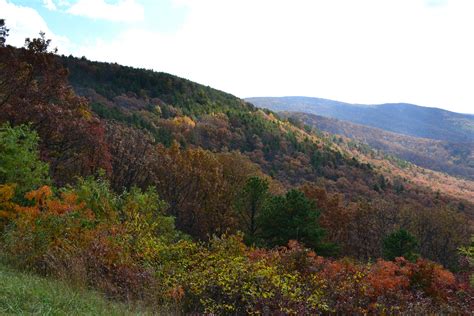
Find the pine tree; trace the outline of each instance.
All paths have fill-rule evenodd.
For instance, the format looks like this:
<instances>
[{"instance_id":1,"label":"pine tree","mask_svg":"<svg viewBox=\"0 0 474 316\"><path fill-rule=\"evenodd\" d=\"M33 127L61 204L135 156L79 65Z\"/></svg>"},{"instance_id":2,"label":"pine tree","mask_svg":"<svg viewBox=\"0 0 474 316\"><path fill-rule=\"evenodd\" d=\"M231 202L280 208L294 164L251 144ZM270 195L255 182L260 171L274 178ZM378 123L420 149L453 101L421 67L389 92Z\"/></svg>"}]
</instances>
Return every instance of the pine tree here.
<instances>
[{"instance_id":1,"label":"pine tree","mask_svg":"<svg viewBox=\"0 0 474 316\"><path fill-rule=\"evenodd\" d=\"M416 250L418 246L418 243L415 237L405 230L401 229L390 234L384 239L383 244L383 254L385 259L389 260L393 260L398 257L403 257L408 260L413 261L418 257Z\"/></svg>"}]
</instances>

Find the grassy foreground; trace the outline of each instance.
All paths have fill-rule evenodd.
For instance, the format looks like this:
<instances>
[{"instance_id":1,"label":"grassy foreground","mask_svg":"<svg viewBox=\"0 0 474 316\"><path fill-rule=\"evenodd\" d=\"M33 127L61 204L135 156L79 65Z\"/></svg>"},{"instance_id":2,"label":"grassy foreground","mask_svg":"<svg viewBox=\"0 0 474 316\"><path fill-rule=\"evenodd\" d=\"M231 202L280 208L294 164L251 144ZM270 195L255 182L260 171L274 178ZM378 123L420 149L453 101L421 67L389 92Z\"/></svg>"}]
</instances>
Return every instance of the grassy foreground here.
<instances>
[{"instance_id":1,"label":"grassy foreground","mask_svg":"<svg viewBox=\"0 0 474 316\"><path fill-rule=\"evenodd\" d=\"M60 281L46 279L33 275L19 272L0 264L0 315L23 315L27 314L46 315L130 315L138 313L132 311L125 305L108 301L97 292L75 289Z\"/></svg>"}]
</instances>

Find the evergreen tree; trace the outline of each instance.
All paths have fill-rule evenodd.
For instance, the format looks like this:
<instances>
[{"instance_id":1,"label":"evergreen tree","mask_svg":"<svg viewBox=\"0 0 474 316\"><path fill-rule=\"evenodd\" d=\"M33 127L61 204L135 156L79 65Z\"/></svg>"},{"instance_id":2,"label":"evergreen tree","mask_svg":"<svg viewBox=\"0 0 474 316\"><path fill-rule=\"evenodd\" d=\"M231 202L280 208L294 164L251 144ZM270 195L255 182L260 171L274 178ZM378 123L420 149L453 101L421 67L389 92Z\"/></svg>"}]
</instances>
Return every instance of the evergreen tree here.
<instances>
[{"instance_id":1,"label":"evergreen tree","mask_svg":"<svg viewBox=\"0 0 474 316\"><path fill-rule=\"evenodd\" d=\"M265 244L270 247L286 245L289 240L296 240L315 250L320 254L326 254L332 251L332 246L322 242L324 235L324 231L320 226L318 221L319 217L319 212L314 202L310 200L300 191L293 189L282 196L275 196L270 199L259 218L259 224L261 228L261 236Z\"/></svg>"},{"instance_id":2,"label":"evergreen tree","mask_svg":"<svg viewBox=\"0 0 474 316\"><path fill-rule=\"evenodd\" d=\"M237 198L236 204L236 208L241 222L241 226L245 234L246 241L250 243L255 242L256 235L259 229L258 222L258 218L270 196L268 192L269 184L267 180L256 176L253 176L248 179L245 185Z\"/></svg>"},{"instance_id":3,"label":"evergreen tree","mask_svg":"<svg viewBox=\"0 0 474 316\"><path fill-rule=\"evenodd\" d=\"M405 230L401 229L390 234L384 239L383 244L383 254L385 259L389 260L393 260L397 257L403 257L408 260L413 261L418 257L416 250L418 246L418 243L415 237Z\"/></svg>"}]
</instances>

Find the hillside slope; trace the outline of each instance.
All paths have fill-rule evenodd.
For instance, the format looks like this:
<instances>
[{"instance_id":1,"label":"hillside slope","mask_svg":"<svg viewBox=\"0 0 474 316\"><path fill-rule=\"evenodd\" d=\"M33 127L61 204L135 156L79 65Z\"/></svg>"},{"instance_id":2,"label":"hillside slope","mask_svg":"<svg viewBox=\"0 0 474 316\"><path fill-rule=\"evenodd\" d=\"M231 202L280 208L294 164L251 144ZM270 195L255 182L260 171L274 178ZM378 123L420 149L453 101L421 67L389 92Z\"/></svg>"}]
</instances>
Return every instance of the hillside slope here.
<instances>
[{"instance_id":1,"label":"hillside slope","mask_svg":"<svg viewBox=\"0 0 474 316\"><path fill-rule=\"evenodd\" d=\"M246 100L260 107L278 111L300 112L319 115L348 121L359 124L380 128L392 132L418 137L447 141L457 143L474 143L474 115L456 113L434 108L423 107L411 104L400 103L373 105L353 104L324 99L307 97L258 97L256 98L247 98Z\"/></svg>"},{"instance_id":2,"label":"hillside slope","mask_svg":"<svg viewBox=\"0 0 474 316\"><path fill-rule=\"evenodd\" d=\"M410 314L416 312L465 314L471 309L470 290L463 275L456 276L431 260L457 271L461 268L459 248L469 243L474 215L473 183L427 170L381 154L367 146L342 137L318 132L220 91L167 74L81 59L59 57L48 51L49 41L42 38L27 41L26 49L0 46L0 250L14 267L46 275L56 275L96 289L111 298L167 308L186 314L259 314L378 313L393 311ZM399 249L398 240L409 240L409 248Z\"/></svg>"},{"instance_id":3,"label":"hillside slope","mask_svg":"<svg viewBox=\"0 0 474 316\"><path fill-rule=\"evenodd\" d=\"M372 189L377 186L380 171L372 168L371 157L359 151L356 156L362 155L364 163L354 158L354 153L340 146L330 138L322 138L290 123L281 120L271 112L259 110L251 104L226 93L168 74L104 63L93 62L69 57L60 59L64 66L70 70L69 79L78 94L87 97L93 109L102 119L127 125L150 133L156 141L169 146L174 140L185 146L200 147L214 152L239 151L255 163L267 174L272 176L286 187L297 186L307 181L323 183L327 190L344 193L348 200L355 200L363 197L373 200L378 196L383 199L389 198L386 192L377 192ZM473 201L474 185L467 184L457 189L458 180L449 178L446 183L450 188L449 193L468 201ZM423 182L425 190L436 192L440 183ZM407 204L408 197L398 196L400 205ZM409 177L413 179L421 176L422 172L413 174ZM401 169L397 164L386 160L396 169ZM425 206L432 205L429 199L424 199ZM331 108L335 101L328 101ZM414 194L407 190L406 195ZM349 182L341 181L346 178Z\"/></svg>"},{"instance_id":4,"label":"hillside slope","mask_svg":"<svg viewBox=\"0 0 474 316\"><path fill-rule=\"evenodd\" d=\"M72 315L135 315L144 313L134 312L124 304L116 303L108 301L99 293L85 290L76 289L60 281L39 277L29 273L19 272L0 264L0 314L5 315Z\"/></svg>"},{"instance_id":5,"label":"hillside slope","mask_svg":"<svg viewBox=\"0 0 474 316\"><path fill-rule=\"evenodd\" d=\"M363 260L382 256L382 241L387 232L403 227L412 231L421 242L420 254L449 266L457 266L457 249L470 238L471 221L474 217L474 186L472 182L438 174L402 162L377 155L365 147L318 134L280 118L271 111L258 109L251 104L226 93L168 74L69 57L57 59L69 70L69 81L77 93L87 98L101 126L91 126L91 120L80 120L75 123L78 127L89 126L84 132L87 139L96 140L95 149L90 142L79 142L70 152L71 157L84 157L85 166L74 173L83 176L94 174L105 167L113 189L117 192L134 187L144 188L155 187L159 195L169 206L167 214L175 218L177 228L197 239L206 240L210 235L237 231L243 228L236 207L236 200L248 178L254 176L268 179L272 195L278 195L293 189L301 190L321 207L328 241L341 245L341 253ZM53 170L52 176L56 183L70 182L74 178L69 161L65 163L57 149L72 144L64 141L58 144L42 142L43 151L56 153L50 159L57 159L58 167ZM52 124L45 125L38 120L39 136L49 140L51 132L58 128L57 119L64 117L64 111L50 112ZM2 114L11 121L22 113L13 109ZM79 100L73 99L79 106L73 119L84 111ZM38 111L33 108L27 118L37 120ZM41 98L50 85L45 81L44 89L39 90ZM456 227L455 238L449 237L454 233L445 227ZM51 93L46 93L43 97L50 98ZM370 245L361 241L371 240ZM24 97L17 102L23 104ZM436 238L431 235L436 230Z\"/></svg>"},{"instance_id":6,"label":"hillside slope","mask_svg":"<svg viewBox=\"0 0 474 316\"><path fill-rule=\"evenodd\" d=\"M445 172L452 175L474 180L474 143L453 143L444 141L421 138L399 134L380 129L326 117L310 114L290 112L282 112L281 114L286 117L291 117L319 130L348 137L364 143L376 149L384 151L387 154L395 156L408 161L422 167L433 170Z\"/></svg>"}]
</instances>

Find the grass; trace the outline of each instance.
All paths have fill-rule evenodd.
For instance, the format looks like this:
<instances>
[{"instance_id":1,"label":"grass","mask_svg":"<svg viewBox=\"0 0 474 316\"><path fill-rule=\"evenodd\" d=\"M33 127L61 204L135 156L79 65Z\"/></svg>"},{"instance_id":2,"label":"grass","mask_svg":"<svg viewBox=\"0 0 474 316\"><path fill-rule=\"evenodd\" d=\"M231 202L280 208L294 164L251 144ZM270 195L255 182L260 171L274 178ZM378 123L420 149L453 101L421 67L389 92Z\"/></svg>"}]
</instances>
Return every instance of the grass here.
<instances>
[{"instance_id":1,"label":"grass","mask_svg":"<svg viewBox=\"0 0 474 316\"><path fill-rule=\"evenodd\" d=\"M0 315L136 315L138 313L131 310L127 305L109 301L100 294L96 292L85 290L75 289L63 282L55 280L40 277L27 273L19 272L0 264Z\"/></svg>"}]
</instances>

